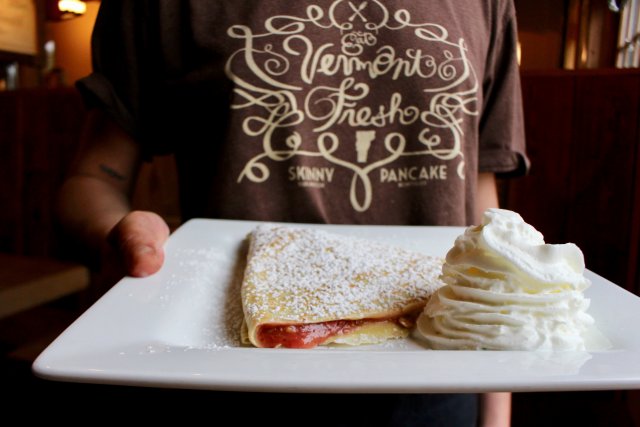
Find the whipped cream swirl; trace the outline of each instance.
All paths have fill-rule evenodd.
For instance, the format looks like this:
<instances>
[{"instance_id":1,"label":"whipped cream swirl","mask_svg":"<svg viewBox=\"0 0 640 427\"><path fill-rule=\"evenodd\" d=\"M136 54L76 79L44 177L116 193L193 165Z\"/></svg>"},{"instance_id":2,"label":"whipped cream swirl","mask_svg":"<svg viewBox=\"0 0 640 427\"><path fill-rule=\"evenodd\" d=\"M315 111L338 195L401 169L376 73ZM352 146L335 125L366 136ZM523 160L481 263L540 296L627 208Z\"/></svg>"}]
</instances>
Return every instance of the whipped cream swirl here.
<instances>
[{"instance_id":1,"label":"whipped cream swirl","mask_svg":"<svg viewBox=\"0 0 640 427\"><path fill-rule=\"evenodd\" d=\"M585 267L583 254L577 246L571 243L558 245L545 244L542 234L525 222L517 213L499 209L489 209L484 214L482 225L467 228L464 234L457 238L454 246L447 254L442 273L442 279L446 284L430 299L418 321L418 330L427 340L432 348L441 349L547 350L585 350L583 335L594 319L586 313L589 303L582 293L591 284L583 275Z\"/></svg>"}]
</instances>

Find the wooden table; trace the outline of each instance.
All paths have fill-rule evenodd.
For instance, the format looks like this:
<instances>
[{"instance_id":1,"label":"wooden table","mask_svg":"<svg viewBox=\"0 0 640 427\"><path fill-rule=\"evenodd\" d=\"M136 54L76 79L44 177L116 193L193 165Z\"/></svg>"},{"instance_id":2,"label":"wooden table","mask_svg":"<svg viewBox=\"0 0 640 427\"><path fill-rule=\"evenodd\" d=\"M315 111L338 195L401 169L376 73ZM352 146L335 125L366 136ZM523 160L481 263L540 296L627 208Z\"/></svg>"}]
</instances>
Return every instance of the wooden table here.
<instances>
[{"instance_id":1,"label":"wooden table","mask_svg":"<svg viewBox=\"0 0 640 427\"><path fill-rule=\"evenodd\" d=\"M31 257L0 253L0 318L3 318L88 288L90 281L89 270L82 265L64 262L48 258Z\"/></svg>"}]
</instances>

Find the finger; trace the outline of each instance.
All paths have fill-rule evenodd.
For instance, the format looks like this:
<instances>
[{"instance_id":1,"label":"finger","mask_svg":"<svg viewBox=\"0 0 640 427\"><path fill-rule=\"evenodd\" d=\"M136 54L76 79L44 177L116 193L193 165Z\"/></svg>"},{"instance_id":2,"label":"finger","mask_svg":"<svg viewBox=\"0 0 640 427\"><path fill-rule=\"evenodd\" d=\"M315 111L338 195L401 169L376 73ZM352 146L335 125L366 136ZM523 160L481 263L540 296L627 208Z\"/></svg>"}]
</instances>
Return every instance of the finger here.
<instances>
[{"instance_id":1,"label":"finger","mask_svg":"<svg viewBox=\"0 0 640 427\"><path fill-rule=\"evenodd\" d=\"M169 234L169 228L161 217L151 212L135 211L125 217L114 229L115 245L120 251L123 259L127 274L136 277L145 277L158 271L164 262L164 254L163 245Z\"/></svg>"},{"instance_id":2,"label":"finger","mask_svg":"<svg viewBox=\"0 0 640 427\"><path fill-rule=\"evenodd\" d=\"M164 253L162 248L157 248L145 245L136 245L126 252L125 265L128 275L135 277L146 277L158 271L161 267L164 261Z\"/></svg>"}]
</instances>

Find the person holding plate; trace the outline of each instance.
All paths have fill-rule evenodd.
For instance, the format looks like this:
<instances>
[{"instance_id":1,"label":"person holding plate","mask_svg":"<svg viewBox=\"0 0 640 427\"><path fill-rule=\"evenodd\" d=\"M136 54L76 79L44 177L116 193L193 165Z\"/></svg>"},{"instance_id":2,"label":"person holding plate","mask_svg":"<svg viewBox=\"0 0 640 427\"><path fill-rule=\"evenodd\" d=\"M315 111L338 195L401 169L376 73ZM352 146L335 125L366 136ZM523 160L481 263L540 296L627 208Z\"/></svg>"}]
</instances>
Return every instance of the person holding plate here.
<instances>
[{"instance_id":1,"label":"person holding plate","mask_svg":"<svg viewBox=\"0 0 640 427\"><path fill-rule=\"evenodd\" d=\"M140 164L158 154L173 153L177 162L183 220L196 217L335 224L466 225L477 223L485 208L498 206L495 175L512 176L527 172L516 48L517 40L515 13L512 1L472 0L449 2L315 0L299 2L241 0L208 2L165 0L160 2L103 0L93 35L93 73L77 83L91 109L80 160L60 192L60 215L66 228L97 253L115 253L126 273L140 278L155 273L163 263L163 244L170 232L162 218L153 212L131 211L129 200ZM327 406L343 401L353 425L368 420L376 425L476 425L509 425L509 394L485 394L478 419L476 395L317 396ZM304 406L310 399L282 395Z\"/></svg>"}]
</instances>

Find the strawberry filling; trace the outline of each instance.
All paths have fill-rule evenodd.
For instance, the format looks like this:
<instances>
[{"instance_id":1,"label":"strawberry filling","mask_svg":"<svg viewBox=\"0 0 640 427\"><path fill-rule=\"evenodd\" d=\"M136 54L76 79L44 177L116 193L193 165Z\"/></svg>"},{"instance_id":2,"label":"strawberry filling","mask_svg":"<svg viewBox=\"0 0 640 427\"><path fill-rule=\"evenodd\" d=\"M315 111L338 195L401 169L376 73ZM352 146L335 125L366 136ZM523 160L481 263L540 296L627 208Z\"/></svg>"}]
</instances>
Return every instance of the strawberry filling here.
<instances>
[{"instance_id":1,"label":"strawberry filling","mask_svg":"<svg viewBox=\"0 0 640 427\"><path fill-rule=\"evenodd\" d=\"M389 320L391 319L359 319L357 320L342 320L305 324L270 324L262 325L257 332L257 337L262 347L271 348L279 347L292 348L301 348L305 349L312 348L325 342L329 339L337 335L344 335L365 324ZM415 319L416 315L409 318L404 316L393 319L393 320L404 327L410 327Z\"/></svg>"}]
</instances>

